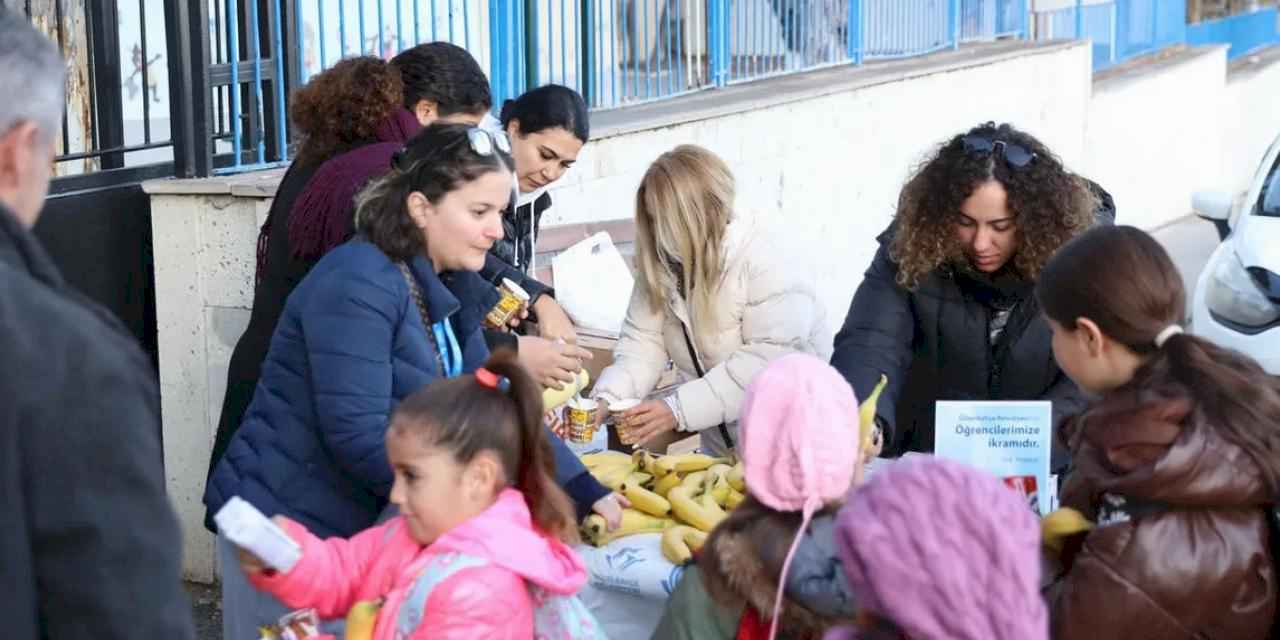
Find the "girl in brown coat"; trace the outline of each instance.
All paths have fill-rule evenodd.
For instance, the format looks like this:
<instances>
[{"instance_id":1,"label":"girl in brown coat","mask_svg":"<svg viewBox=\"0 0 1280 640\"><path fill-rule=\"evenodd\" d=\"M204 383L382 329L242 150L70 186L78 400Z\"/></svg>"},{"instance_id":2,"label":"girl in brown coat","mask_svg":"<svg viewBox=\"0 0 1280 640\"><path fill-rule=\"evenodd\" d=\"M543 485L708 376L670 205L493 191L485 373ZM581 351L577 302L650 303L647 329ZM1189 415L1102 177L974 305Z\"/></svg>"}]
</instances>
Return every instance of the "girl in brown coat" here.
<instances>
[{"instance_id":1,"label":"girl in brown coat","mask_svg":"<svg viewBox=\"0 0 1280 640\"><path fill-rule=\"evenodd\" d=\"M1073 452L1075 468L1065 480L1061 502L1097 524L1092 530L1067 542L1048 593L1054 639L1260 640L1268 637L1276 616L1277 578L1269 523L1280 491L1280 384L1248 357L1183 333L1180 326L1185 298L1182 281L1168 255L1148 234L1129 226L1093 229L1065 246L1042 271L1036 293L1053 331L1053 351L1058 364L1082 389L1102 397L1094 407L1065 426L1061 434Z\"/></svg>"}]
</instances>

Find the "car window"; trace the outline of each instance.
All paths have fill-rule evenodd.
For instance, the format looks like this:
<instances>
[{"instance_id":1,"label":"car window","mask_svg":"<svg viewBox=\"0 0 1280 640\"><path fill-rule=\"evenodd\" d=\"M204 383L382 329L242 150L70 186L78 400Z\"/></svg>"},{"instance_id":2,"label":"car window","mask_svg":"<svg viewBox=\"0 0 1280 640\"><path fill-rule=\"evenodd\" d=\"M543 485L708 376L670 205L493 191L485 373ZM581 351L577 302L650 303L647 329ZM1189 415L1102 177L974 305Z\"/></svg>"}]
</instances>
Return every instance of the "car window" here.
<instances>
[{"instance_id":1,"label":"car window","mask_svg":"<svg viewBox=\"0 0 1280 640\"><path fill-rule=\"evenodd\" d=\"M1277 158L1266 178L1255 210L1255 215L1274 217L1280 217L1280 157Z\"/></svg>"}]
</instances>

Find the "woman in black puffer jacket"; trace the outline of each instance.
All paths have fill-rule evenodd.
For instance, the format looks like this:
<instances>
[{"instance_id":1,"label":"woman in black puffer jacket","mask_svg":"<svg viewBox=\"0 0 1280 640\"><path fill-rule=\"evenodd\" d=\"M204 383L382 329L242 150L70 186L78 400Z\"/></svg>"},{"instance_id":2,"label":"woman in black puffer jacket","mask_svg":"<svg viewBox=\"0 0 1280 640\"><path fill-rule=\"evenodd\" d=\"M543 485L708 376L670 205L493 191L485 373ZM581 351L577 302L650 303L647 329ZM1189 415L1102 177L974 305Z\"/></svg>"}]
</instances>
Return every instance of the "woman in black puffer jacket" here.
<instances>
[{"instance_id":1,"label":"woman in black puffer jacket","mask_svg":"<svg viewBox=\"0 0 1280 640\"><path fill-rule=\"evenodd\" d=\"M939 400L1052 400L1054 421L1083 409L1084 396L1059 368L1052 355L1051 334L1032 293L1039 270L1062 244L1094 225L1114 223L1115 211L1109 195L1095 184L1067 171L1057 157L1037 139L1007 124L988 123L949 139L903 187L894 221L879 237L880 246L853 300L843 327L836 337L832 362L862 398L868 396L883 373L890 382L878 406L877 422L884 431L885 455L895 456L907 451L932 451L934 443L934 403ZM1055 442L1053 469L1058 472L1067 464L1066 456Z\"/></svg>"}]
</instances>

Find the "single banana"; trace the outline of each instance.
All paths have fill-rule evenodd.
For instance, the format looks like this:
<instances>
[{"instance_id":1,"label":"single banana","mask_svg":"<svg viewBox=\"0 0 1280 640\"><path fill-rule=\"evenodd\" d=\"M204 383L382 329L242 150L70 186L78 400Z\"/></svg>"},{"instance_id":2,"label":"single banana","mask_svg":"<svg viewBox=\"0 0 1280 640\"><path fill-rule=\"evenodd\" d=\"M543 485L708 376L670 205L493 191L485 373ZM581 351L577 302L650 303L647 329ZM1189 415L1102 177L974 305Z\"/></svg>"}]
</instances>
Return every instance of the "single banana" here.
<instances>
[{"instance_id":1,"label":"single banana","mask_svg":"<svg viewBox=\"0 0 1280 640\"><path fill-rule=\"evenodd\" d=\"M732 466L727 464L716 464L706 469L707 477L706 475L704 491L710 491L719 480L726 477Z\"/></svg>"},{"instance_id":2,"label":"single banana","mask_svg":"<svg viewBox=\"0 0 1280 640\"><path fill-rule=\"evenodd\" d=\"M628 481L621 486L620 491L627 499L635 509L654 516L663 517L669 513L671 505L665 498L635 483Z\"/></svg>"},{"instance_id":3,"label":"single banana","mask_svg":"<svg viewBox=\"0 0 1280 640\"><path fill-rule=\"evenodd\" d=\"M674 564L681 565L688 563L692 558L693 553L699 550L705 543L708 534L688 525L678 525L668 529L663 533L660 546L665 558Z\"/></svg>"},{"instance_id":4,"label":"single banana","mask_svg":"<svg viewBox=\"0 0 1280 640\"><path fill-rule=\"evenodd\" d=\"M671 489L668 494L667 498L671 504L673 514L682 522L703 531L711 531L725 516L724 512L717 507L718 514L708 509L694 500L688 487L682 485Z\"/></svg>"},{"instance_id":5,"label":"single banana","mask_svg":"<svg viewBox=\"0 0 1280 640\"><path fill-rule=\"evenodd\" d=\"M665 558L672 563L678 566L688 563L692 558L692 550L684 543L682 530L692 528L685 525L678 525L664 531L661 539L660 548Z\"/></svg>"},{"instance_id":6,"label":"single banana","mask_svg":"<svg viewBox=\"0 0 1280 640\"><path fill-rule=\"evenodd\" d=\"M1041 521L1042 538L1044 546L1056 552L1061 552L1066 538L1076 534L1088 531L1094 527L1093 523L1085 518L1081 512L1073 508L1065 507L1058 509L1044 517Z\"/></svg>"},{"instance_id":7,"label":"single banana","mask_svg":"<svg viewBox=\"0 0 1280 640\"><path fill-rule=\"evenodd\" d=\"M724 511L711 493L705 493L697 499L698 504L709 513L710 513L717 522L727 517L727 513Z\"/></svg>"},{"instance_id":8,"label":"single banana","mask_svg":"<svg viewBox=\"0 0 1280 640\"><path fill-rule=\"evenodd\" d=\"M565 385L563 389L546 388L542 394L544 413L559 408L588 386L590 379L589 373L583 368L575 374L574 381Z\"/></svg>"},{"instance_id":9,"label":"single banana","mask_svg":"<svg viewBox=\"0 0 1280 640\"><path fill-rule=\"evenodd\" d=\"M729 494L733 489L722 475L716 480L715 484L707 489L704 495L709 496L718 506L722 507L726 506L727 501ZM708 476L707 484L711 485L711 476Z\"/></svg>"},{"instance_id":10,"label":"single banana","mask_svg":"<svg viewBox=\"0 0 1280 640\"><path fill-rule=\"evenodd\" d=\"M733 489L739 492L746 492L745 479L745 471L743 463L740 461L733 466L726 476L727 479Z\"/></svg>"},{"instance_id":11,"label":"single banana","mask_svg":"<svg viewBox=\"0 0 1280 640\"><path fill-rule=\"evenodd\" d=\"M648 473L656 478L666 475L668 471L661 471L657 469L656 464L659 458L655 457L652 453L646 450L641 449L634 452L632 459L636 469Z\"/></svg>"},{"instance_id":12,"label":"single banana","mask_svg":"<svg viewBox=\"0 0 1280 640\"><path fill-rule=\"evenodd\" d=\"M744 494L730 487L729 493L724 502L724 507L730 510L735 509L745 498Z\"/></svg>"},{"instance_id":13,"label":"single banana","mask_svg":"<svg viewBox=\"0 0 1280 640\"><path fill-rule=\"evenodd\" d=\"M692 454L670 455L659 458L655 464L656 475L664 475L671 472L689 472L703 470L716 464L729 462L724 458L716 458L703 454L690 453Z\"/></svg>"},{"instance_id":14,"label":"single banana","mask_svg":"<svg viewBox=\"0 0 1280 640\"><path fill-rule=\"evenodd\" d=\"M632 468L628 465L615 465L617 466L598 467L589 471L601 484L606 486L615 491L623 484L632 472Z\"/></svg>"},{"instance_id":15,"label":"single banana","mask_svg":"<svg viewBox=\"0 0 1280 640\"><path fill-rule=\"evenodd\" d=\"M658 479L654 486L653 491L657 494L665 498L669 490L682 483L683 478L680 474L672 473Z\"/></svg>"},{"instance_id":16,"label":"single banana","mask_svg":"<svg viewBox=\"0 0 1280 640\"><path fill-rule=\"evenodd\" d=\"M625 481L628 484L633 484L637 486L643 486L650 483L653 478L650 474L640 471L632 471L627 477Z\"/></svg>"},{"instance_id":17,"label":"single banana","mask_svg":"<svg viewBox=\"0 0 1280 640\"><path fill-rule=\"evenodd\" d=\"M620 452L607 450L583 455L580 458L581 462L589 469L604 465L632 464L633 456Z\"/></svg>"},{"instance_id":18,"label":"single banana","mask_svg":"<svg viewBox=\"0 0 1280 640\"><path fill-rule=\"evenodd\" d=\"M878 400L888 381L888 377L882 374L877 384L870 395L863 402L859 408L859 420L861 444L864 449L871 447L871 442Z\"/></svg>"},{"instance_id":19,"label":"single banana","mask_svg":"<svg viewBox=\"0 0 1280 640\"><path fill-rule=\"evenodd\" d=\"M706 471L695 471L684 476L679 486L688 487L690 496L696 496L703 492L705 484Z\"/></svg>"},{"instance_id":20,"label":"single banana","mask_svg":"<svg viewBox=\"0 0 1280 640\"><path fill-rule=\"evenodd\" d=\"M671 519L655 517L633 509L623 509L622 523L617 530L608 530L607 523L602 516L594 514L585 519L583 527L584 538L596 546L603 546L616 539L627 536L644 533L658 533L675 524Z\"/></svg>"},{"instance_id":21,"label":"single banana","mask_svg":"<svg viewBox=\"0 0 1280 640\"><path fill-rule=\"evenodd\" d=\"M372 601L358 601L350 608L346 617L345 632L345 640L372 640L379 610L382 604L382 599Z\"/></svg>"}]
</instances>

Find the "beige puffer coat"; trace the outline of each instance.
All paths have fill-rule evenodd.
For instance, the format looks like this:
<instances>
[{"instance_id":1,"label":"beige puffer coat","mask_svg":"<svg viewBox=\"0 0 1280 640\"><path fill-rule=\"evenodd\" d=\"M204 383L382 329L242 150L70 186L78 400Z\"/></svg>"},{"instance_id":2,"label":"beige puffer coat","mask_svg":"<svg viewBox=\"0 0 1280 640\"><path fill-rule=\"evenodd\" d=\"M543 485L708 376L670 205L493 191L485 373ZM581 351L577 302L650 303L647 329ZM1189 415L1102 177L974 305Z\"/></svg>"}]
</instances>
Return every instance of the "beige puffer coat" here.
<instances>
[{"instance_id":1,"label":"beige puffer coat","mask_svg":"<svg viewBox=\"0 0 1280 640\"><path fill-rule=\"evenodd\" d=\"M719 454L728 450L716 426L726 422L736 443L736 424L746 384L771 361L791 352L804 352L828 359L832 343L824 311L815 291L815 273L801 251L782 240L787 233L774 229L759 215L740 213L726 230L727 267L718 291L719 327L709 328L699 323L682 297L671 291L666 309L653 309L639 286L634 290L614 356L614 363L604 370L594 388L594 395L610 400L645 397L652 392L669 359L687 381L675 392L683 419L680 429L701 432L704 448ZM699 379L684 337L682 322L690 328L705 376Z\"/></svg>"}]
</instances>

